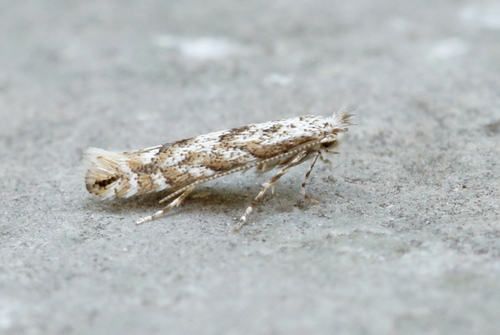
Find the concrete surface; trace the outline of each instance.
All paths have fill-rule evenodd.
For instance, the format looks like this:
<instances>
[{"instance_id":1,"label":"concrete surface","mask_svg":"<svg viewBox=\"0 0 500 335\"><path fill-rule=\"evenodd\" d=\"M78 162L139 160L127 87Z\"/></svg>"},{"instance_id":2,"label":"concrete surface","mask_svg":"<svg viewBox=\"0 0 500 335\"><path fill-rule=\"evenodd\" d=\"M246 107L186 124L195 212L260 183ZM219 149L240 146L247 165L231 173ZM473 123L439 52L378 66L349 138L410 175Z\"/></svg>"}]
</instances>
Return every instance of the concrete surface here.
<instances>
[{"instance_id":1,"label":"concrete surface","mask_svg":"<svg viewBox=\"0 0 500 335\"><path fill-rule=\"evenodd\" d=\"M0 2L0 334L498 334L500 327L500 186L500 6L497 1L393 1L371 0L337 1L102 1L39 1ZM231 227L268 177L249 173L233 176L204 185L178 209L162 219L136 228L134 221L159 209L159 195L102 203L87 194L83 182L82 151L90 145L115 150L137 149L244 124L307 114L327 115L337 108L356 108L356 123L332 165L318 164L309 183L309 190L321 203L313 207L304 202L298 190L305 166L297 167L278 183L275 196L267 196L240 234L232 234Z\"/></svg>"}]
</instances>

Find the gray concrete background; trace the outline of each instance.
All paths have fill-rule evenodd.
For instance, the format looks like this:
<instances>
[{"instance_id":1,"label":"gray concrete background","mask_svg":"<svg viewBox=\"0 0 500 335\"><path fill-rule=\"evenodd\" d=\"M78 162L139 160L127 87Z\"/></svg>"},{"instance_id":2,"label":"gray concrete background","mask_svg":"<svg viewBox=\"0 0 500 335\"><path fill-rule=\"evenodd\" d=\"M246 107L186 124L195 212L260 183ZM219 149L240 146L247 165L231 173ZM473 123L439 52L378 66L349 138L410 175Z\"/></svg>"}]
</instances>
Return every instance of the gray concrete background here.
<instances>
[{"instance_id":1,"label":"gray concrete background","mask_svg":"<svg viewBox=\"0 0 500 335\"><path fill-rule=\"evenodd\" d=\"M497 334L500 328L500 193L500 6L497 1L390 1L374 0L334 1L89 1L25 1L0 1L0 334ZM82 151L90 145L115 150L137 149L244 124L307 114L327 115L339 108L356 108L356 123L331 166L318 164L309 181L309 192L322 203L310 207L300 196L300 181L307 166L297 167L279 182L274 196L268 195L239 234L232 234L231 227L268 177L245 173L205 184L178 209L161 219L136 228L134 221L159 209L159 195L103 203L87 195L83 182Z\"/></svg>"}]
</instances>

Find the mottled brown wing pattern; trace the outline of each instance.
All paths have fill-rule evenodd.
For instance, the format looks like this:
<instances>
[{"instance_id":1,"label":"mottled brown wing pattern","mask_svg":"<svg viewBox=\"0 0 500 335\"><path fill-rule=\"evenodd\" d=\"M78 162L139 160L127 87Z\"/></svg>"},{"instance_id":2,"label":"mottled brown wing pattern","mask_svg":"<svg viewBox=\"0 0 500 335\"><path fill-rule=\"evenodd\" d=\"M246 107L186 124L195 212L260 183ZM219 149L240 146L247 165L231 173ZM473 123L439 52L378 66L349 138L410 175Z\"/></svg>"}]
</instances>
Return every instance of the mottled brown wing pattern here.
<instances>
[{"instance_id":1,"label":"mottled brown wing pattern","mask_svg":"<svg viewBox=\"0 0 500 335\"><path fill-rule=\"evenodd\" d=\"M90 147L85 154L88 167L85 179L87 191L104 199L109 199L162 191L173 192L161 201L174 199L166 208L150 216L138 221L138 223L146 222L164 214L173 207L178 206L197 185L229 174L250 169L254 167L259 174L281 166L283 169L270 184L272 184L291 167L299 164L308 159L313 159L308 175L318 157L322 158L322 152L329 152L340 144L350 122L351 113L342 113L327 117L310 115L288 119L255 124L194 137L141 150L119 153ZM267 187L262 190L249 208L253 208L263 195ZM240 223L245 221L251 209L247 209ZM302 189L305 196L305 181Z\"/></svg>"}]
</instances>

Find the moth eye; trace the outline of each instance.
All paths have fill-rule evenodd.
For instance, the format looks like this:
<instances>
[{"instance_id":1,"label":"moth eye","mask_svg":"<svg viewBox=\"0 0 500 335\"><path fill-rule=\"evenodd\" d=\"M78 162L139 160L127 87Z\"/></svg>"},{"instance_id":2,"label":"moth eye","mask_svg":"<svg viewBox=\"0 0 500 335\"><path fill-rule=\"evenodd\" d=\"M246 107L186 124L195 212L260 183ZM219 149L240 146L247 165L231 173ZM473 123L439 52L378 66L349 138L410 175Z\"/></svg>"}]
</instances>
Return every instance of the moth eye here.
<instances>
[{"instance_id":1,"label":"moth eye","mask_svg":"<svg viewBox=\"0 0 500 335\"><path fill-rule=\"evenodd\" d=\"M321 144L323 148L328 148L334 145L335 145L336 141L328 141L330 142L326 142Z\"/></svg>"}]
</instances>

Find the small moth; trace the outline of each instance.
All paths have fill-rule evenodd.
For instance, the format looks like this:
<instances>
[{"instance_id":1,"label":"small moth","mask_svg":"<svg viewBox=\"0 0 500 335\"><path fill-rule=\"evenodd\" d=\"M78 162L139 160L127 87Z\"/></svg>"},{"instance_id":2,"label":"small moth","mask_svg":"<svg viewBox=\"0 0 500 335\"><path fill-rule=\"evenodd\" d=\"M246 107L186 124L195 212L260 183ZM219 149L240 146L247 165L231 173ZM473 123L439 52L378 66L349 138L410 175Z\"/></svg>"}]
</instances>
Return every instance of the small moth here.
<instances>
[{"instance_id":1,"label":"small moth","mask_svg":"<svg viewBox=\"0 0 500 335\"><path fill-rule=\"evenodd\" d=\"M234 229L237 232L244 224L269 187L273 188L275 182L291 168L308 160L312 161L305 175L301 188L302 193L307 200L314 203L318 202L306 194L305 188L306 182L318 158L328 163L322 153L338 153L333 150L339 146L351 123L352 113L334 113L331 117L315 116L311 115L250 125L211 133L136 151L122 152L113 152L91 147L85 153L85 158L88 168L85 178L86 189L91 193L103 199L111 199L162 191L171 192L160 203L169 201L167 207L137 221L137 225L156 219L182 203L186 198L198 185L230 174L255 168L256 173L262 173L275 169L282 169L262 185L262 189L247 208Z\"/></svg>"}]
</instances>

